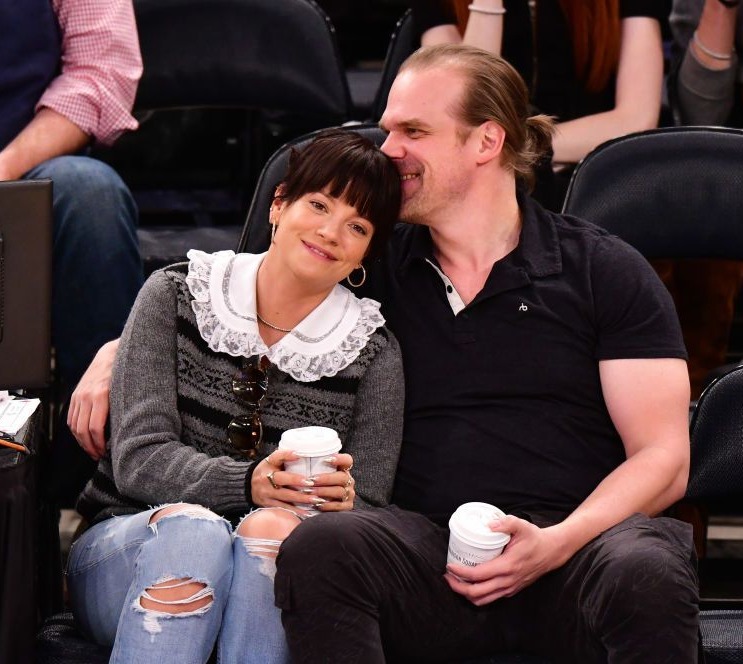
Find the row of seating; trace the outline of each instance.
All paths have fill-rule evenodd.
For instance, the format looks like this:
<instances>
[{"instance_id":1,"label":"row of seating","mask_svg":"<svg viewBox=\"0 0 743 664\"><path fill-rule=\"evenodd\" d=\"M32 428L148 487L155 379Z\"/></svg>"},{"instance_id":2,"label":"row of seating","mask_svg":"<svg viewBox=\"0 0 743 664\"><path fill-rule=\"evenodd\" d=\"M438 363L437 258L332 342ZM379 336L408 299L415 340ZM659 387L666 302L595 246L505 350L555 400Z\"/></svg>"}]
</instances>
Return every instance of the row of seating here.
<instances>
[{"instance_id":1,"label":"row of seating","mask_svg":"<svg viewBox=\"0 0 743 664\"><path fill-rule=\"evenodd\" d=\"M253 178L273 146L307 130L338 124L351 117L349 90L330 22L314 2L254 0L134 0L146 72L135 105L143 127L103 155L129 182L144 214L177 211L195 218L190 227L144 227L139 234L149 270L181 258L190 247L215 250L234 246L240 226L216 223L220 215L232 219L247 207ZM663 130L612 141L588 157L575 173L564 211L598 222L627 240L648 257L712 257L742 258L741 231L728 221L740 219L740 164L741 132L693 128L686 130ZM719 479L720 468L728 473L722 497L727 499L740 480L730 470L741 466L738 422L730 417L742 383L737 371L733 385L727 377L711 388L700 403L699 412L723 399L722 415L695 417L693 437L694 468L689 496L704 502ZM39 637L39 662L107 661L108 651L83 641L67 615L50 620ZM287 153L284 147L268 162L259 179L238 246L240 250L262 251L268 243L267 214L275 184L283 172ZM703 633L707 662L743 661L743 612L729 611L703 612ZM406 14L393 35L371 118L380 117L395 71L415 46L410 16ZM223 160L221 173L226 179L206 187L211 178L197 167L205 154L188 143L194 135L222 143L212 158ZM205 113L224 124L212 135L203 136ZM517 655L489 659L494 664L534 661ZM710 440L709 428L712 421L731 430ZM184 163L190 166L175 173L162 173L162 164ZM357 129L382 142L381 131L370 125ZM720 438L728 442L722 467L718 464ZM173 135L173 118L181 130Z\"/></svg>"},{"instance_id":2,"label":"row of seating","mask_svg":"<svg viewBox=\"0 0 743 664\"><path fill-rule=\"evenodd\" d=\"M349 121L352 107L347 77L339 52L334 28L324 11L311 0L133 0L144 68L135 103L135 115L141 124L138 131L125 135L111 148L97 148L95 155L113 166L132 190L141 212L140 240L147 272L182 258L188 248L196 247L208 251L235 243L259 170L272 151L287 140L315 129Z\"/></svg>"},{"instance_id":3,"label":"row of seating","mask_svg":"<svg viewBox=\"0 0 743 664\"><path fill-rule=\"evenodd\" d=\"M628 241L648 257L668 257L743 258L743 226L738 222L743 216L743 164L738 157L743 151L743 131L711 128L668 128L631 135L605 144L589 155L576 169L568 194L564 212L588 218ZM743 368L739 368L712 383L699 400L691 423L692 467L687 500L705 506L718 500L739 501L743 496ZM702 577L702 633L706 662L712 664L743 661L743 594L737 602L705 597L705 581ZM271 157L262 171L237 249L252 252L264 251L269 241L268 211L274 185L285 173L290 147L310 141L312 134L284 146ZM108 650L88 643L79 635L69 614L60 614L48 620L38 636L39 664L107 662ZM523 655L505 655L488 658L488 664L539 664L539 660ZM373 125L352 128L381 144L384 134ZM743 588L740 569L737 578L729 581Z\"/></svg>"}]
</instances>

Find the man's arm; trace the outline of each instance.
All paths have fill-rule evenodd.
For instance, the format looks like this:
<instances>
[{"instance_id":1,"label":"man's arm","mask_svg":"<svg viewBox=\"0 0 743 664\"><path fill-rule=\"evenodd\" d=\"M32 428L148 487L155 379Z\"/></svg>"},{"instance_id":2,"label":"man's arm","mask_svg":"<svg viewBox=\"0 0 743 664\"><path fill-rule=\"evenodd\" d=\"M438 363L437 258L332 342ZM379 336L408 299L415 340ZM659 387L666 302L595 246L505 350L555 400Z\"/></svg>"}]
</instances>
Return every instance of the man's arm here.
<instances>
[{"instance_id":1,"label":"man's arm","mask_svg":"<svg viewBox=\"0 0 743 664\"><path fill-rule=\"evenodd\" d=\"M105 426L108 419L110 390L113 365L119 345L119 338L105 344L101 347L76 387L71 397L67 420L67 424L78 442L88 455L97 460L104 455L106 449Z\"/></svg>"},{"instance_id":2,"label":"man's arm","mask_svg":"<svg viewBox=\"0 0 743 664\"><path fill-rule=\"evenodd\" d=\"M131 0L114 0L103 3L96 0L54 0L53 5L62 35L61 73L52 81L37 104L35 117L0 153L0 180L17 179L33 167L51 158L77 152L93 138L105 143L111 143L125 130L137 128L137 123L131 115L137 84L142 72L142 63Z\"/></svg>"},{"instance_id":3,"label":"man's arm","mask_svg":"<svg viewBox=\"0 0 743 664\"><path fill-rule=\"evenodd\" d=\"M62 115L48 108L43 108L38 112L30 123L0 153L0 181L18 179L30 169L47 160L61 155L76 153L89 142L89 136L74 123Z\"/></svg>"},{"instance_id":4,"label":"man's arm","mask_svg":"<svg viewBox=\"0 0 743 664\"><path fill-rule=\"evenodd\" d=\"M88 135L105 144L111 144L123 131L136 129L138 124L131 114L138 83L142 73L142 63L132 0L52 0L62 35L61 71L44 92L36 107L37 112L43 108L49 108L66 117Z\"/></svg>"},{"instance_id":5,"label":"man's arm","mask_svg":"<svg viewBox=\"0 0 743 664\"><path fill-rule=\"evenodd\" d=\"M601 383L605 401L612 420L623 441L627 459L603 480L578 508L562 523L543 529L510 515L503 519L492 529L510 533L512 538L501 557L473 568L449 564L451 572L471 583L463 583L447 573L447 579L452 589L480 606L505 596L510 596L532 583L544 574L564 564L582 547L601 533L634 513L656 514L683 497L688 479L690 448L688 430L689 379L686 364L682 359L609 359L599 363Z\"/></svg>"}]
</instances>

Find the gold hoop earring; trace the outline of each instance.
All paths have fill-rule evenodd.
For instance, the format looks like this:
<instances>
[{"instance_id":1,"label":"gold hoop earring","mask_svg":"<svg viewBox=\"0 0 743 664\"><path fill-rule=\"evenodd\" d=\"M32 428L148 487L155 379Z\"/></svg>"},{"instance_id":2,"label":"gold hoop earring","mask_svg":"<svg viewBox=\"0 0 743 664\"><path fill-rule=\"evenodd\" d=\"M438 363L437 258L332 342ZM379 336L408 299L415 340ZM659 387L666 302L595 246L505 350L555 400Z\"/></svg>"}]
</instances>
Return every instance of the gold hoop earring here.
<instances>
[{"instance_id":1,"label":"gold hoop earring","mask_svg":"<svg viewBox=\"0 0 743 664\"><path fill-rule=\"evenodd\" d=\"M364 267L362 263L357 269L362 269L362 277L359 282L355 283L351 280L351 273L347 276L346 280L351 287L357 288L361 286L365 283L366 277L366 272Z\"/></svg>"}]
</instances>

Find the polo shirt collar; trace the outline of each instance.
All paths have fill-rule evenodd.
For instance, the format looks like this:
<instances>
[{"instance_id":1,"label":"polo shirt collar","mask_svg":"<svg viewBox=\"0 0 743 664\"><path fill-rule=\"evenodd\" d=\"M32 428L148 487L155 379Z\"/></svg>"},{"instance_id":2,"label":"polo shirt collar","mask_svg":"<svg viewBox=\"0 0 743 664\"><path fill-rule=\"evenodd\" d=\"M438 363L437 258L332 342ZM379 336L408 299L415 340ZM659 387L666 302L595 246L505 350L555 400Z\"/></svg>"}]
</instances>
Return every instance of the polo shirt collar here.
<instances>
[{"instance_id":1,"label":"polo shirt collar","mask_svg":"<svg viewBox=\"0 0 743 664\"><path fill-rule=\"evenodd\" d=\"M536 201L519 189L517 193L517 199L522 218L522 227L518 245L513 251L495 264L494 268L500 265L517 268L524 271L529 277L543 277L560 273L562 269L562 260L558 234L552 214L540 206ZM428 227L416 225L410 229L411 237L408 253L401 262L400 269L405 269L416 261L429 261L439 265L434 256L433 243Z\"/></svg>"},{"instance_id":2,"label":"polo shirt collar","mask_svg":"<svg viewBox=\"0 0 743 664\"><path fill-rule=\"evenodd\" d=\"M547 211L533 199L522 191L517 190L517 199L522 217L522 228L518 245L512 253L506 256L504 260L512 260L519 263L531 277L543 277L560 273L562 269L562 260L558 235L553 213Z\"/></svg>"}]
</instances>

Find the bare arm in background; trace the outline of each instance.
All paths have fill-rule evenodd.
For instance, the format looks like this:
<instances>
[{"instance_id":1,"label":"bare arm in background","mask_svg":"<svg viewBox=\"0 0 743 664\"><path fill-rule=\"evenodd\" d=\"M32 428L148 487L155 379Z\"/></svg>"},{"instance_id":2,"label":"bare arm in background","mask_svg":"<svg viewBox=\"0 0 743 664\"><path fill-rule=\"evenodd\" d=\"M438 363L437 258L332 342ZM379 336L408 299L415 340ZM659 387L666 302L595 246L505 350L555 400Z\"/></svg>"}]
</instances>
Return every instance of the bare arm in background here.
<instances>
[{"instance_id":1,"label":"bare arm in background","mask_svg":"<svg viewBox=\"0 0 743 664\"><path fill-rule=\"evenodd\" d=\"M699 125L723 125L728 118L734 103L738 65L738 57L735 51L735 38L736 28L739 23L739 7L726 7L718 0L675 0L670 20L675 42L675 48L681 60L675 79L675 100L682 124ZM696 38L692 37L696 29Z\"/></svg>"}]
</instances>

